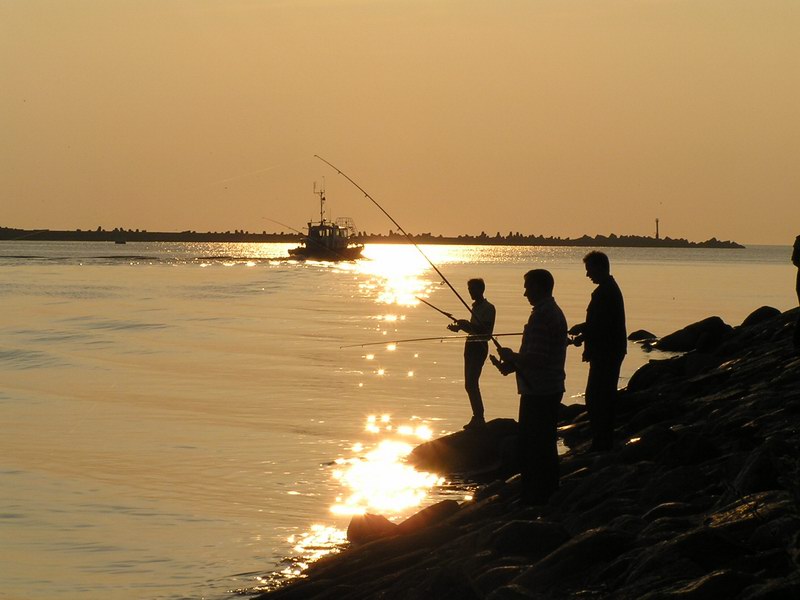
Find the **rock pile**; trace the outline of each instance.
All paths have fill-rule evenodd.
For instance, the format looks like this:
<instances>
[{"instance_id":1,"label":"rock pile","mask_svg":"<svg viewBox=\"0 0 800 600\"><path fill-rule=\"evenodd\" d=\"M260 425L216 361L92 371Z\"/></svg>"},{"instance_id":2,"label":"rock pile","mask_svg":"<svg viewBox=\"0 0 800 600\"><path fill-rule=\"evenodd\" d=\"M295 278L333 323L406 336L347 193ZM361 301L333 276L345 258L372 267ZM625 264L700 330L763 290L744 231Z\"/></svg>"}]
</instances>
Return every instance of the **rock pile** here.
<instances>
[{"instance_id":1,"label":"rock pile","mask_svg":"<svg viewBox=\"0 0 800 600\"><path fill-rule=\"evenodd\" d=\"M416 463L444 472L470 474L483 484L470 502L448 501L429 507L399 525L371 516L352 522L351 548L311 565L305 578L259 597L265 599L474 599L511 600L555 598L677 600L731 599L768 600L800 597L800 358L791 342L797 310L786 313L763 309L734 329L714 319L678 337L687 353L647 364L635 374L618 398L617 449L607 453L590 453L587 415L581 406L564 407L559 429L570 450L561 460L561 487L545 507L529 507L519 504L519 482L513 466L513 440L516 433L514 421L494 421L485 432L464 431L421 446L411 456Z\"/></svg>"}]
</instances>

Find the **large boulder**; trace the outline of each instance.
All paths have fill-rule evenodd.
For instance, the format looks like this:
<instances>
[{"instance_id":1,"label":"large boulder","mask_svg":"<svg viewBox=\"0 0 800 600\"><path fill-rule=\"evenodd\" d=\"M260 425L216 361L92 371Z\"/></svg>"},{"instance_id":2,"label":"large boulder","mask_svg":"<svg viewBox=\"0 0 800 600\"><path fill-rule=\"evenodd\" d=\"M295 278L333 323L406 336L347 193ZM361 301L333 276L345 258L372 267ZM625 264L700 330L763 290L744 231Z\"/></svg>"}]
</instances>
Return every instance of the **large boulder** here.
<instances>
[{"instance_id":1,"label":"large boulder","mask_svg":"<svg viewBox=\"0 0 800 600\"><path fill-rule=\"evenodd\" d=\"M586 531L565 543L517 577L513 582L524 587L535 589L545 588L557 583L562 584L597 566L611 561L631 547L634 538L630 534L609 528L598 528Z\"/></svg>"},{"instance_id":2,"label":"large boulder","mask_svg":"<svg viewBox=\"0 0 800 600\"><path fill-rule=\"evenodd\" d=\"M485 427L463 430L418 446L407 457L408 462L418 468L447 474L462 473L472 473L499 467L510 459L508 449L513 446L511 439L517 436L518 426L515 420L507 418L489 421Z\"/></svg>"},{"instance_id":3,"label":"large boulder","mask_svg":"<svg viewBox=\"0 0 800 600\"><path fill-rule=\"evenodd\" d=\"M459 505L457 501L453 500L443 500L435 504L421 510L404 521L397 526L397 533L406 534L420 531L435 525L452 515L459 510Z\"/></svg>"},{"instance_id":4,"label":"large boulder","mask_svg":"<svg viewBox=\"0 0 800 600\"><path fill-rule=\"evenodd\" d=\"M347 538L351 543L358 544L362 544L380 538L396 535L398 526L390 521L385 516L366 513L367 514L353 516L347 530Z\"/></svg>"},{"instance_id":5,"label":"large boulder","mask_svg":"<svg viewBox=\"0 0 800 600\"><path fill-rule=\"evenodd\" d=\"M725 323L719 316L712 316L689 325L660 339L652 345L655 349L666 351L681 352L688 352L693 350L704 351L710 351L722 342L732 332L732 327Z\"/></svg>"},{"instance_id":6,"label":"large boulder","mask_svg":"<svg viewBox=\"0 0 800 600\"><path fill-rule=\"evenodd\" d=\"M747 327L765 322L777 316L781 315L781 311L776 308L767 306L763 306L750 313L741 324L742 327Z\"/></svg>"},{"instance_id":7,"label":"large boulder","mask_svg":"<svg viewBox=\"0 0 800 600\"><path fill-rule=\"evenodd\" d=\"M630 333L628 336L628 341L640 342L657 340L657 336L647 330L641 329Z\"/></svg>"}]
</instances>

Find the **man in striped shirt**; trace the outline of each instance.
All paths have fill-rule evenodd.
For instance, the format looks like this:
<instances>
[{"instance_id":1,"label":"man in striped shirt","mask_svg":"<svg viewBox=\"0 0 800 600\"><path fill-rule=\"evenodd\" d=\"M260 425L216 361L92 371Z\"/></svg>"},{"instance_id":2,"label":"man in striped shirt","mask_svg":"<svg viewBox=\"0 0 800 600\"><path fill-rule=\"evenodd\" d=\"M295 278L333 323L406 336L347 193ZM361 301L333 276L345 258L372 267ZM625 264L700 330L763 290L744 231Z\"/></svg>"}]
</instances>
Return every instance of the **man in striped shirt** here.
<instances>
[{"instance_id":1,"label":"man in striped shirt","mask_svg":"<svg viewBox=\"0 0 800 600\"><path fill-rule=\"evenodd\" d=\"M520 396L519 419L522 486L522 502L529 504L544 504L559 486L557 440L557 427L558 411L565 389L565 363L567 343L567 324L564 315L552 295L554 280L550 271L537 268L526 273L524 279L524 295L532 306L531 314L525 327L519 352L504 347L498 350L503 363L495 363L504 375L515 371Z\"/></svg>"}]
</instances>

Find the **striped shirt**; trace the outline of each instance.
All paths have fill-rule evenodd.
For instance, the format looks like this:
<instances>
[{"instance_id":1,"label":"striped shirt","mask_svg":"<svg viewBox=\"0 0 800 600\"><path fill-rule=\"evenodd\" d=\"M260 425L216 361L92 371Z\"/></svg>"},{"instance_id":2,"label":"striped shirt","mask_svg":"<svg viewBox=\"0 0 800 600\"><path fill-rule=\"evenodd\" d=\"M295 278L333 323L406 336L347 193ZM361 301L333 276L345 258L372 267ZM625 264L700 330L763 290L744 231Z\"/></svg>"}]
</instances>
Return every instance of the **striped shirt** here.
<instances>
[{"instance_id":1,"label":"striped shirt","mask_svg":"<svg viewBox=\"0 0 800 600\"><path fill-rule=\"evenodd\" d=\"M519 393L525 395L540 395L565 392L565 364L567 344L567 324L563 313L552 296L533 306L528 322L525 327L517 360L517 385Z\"/></svg>"}]
</instances>

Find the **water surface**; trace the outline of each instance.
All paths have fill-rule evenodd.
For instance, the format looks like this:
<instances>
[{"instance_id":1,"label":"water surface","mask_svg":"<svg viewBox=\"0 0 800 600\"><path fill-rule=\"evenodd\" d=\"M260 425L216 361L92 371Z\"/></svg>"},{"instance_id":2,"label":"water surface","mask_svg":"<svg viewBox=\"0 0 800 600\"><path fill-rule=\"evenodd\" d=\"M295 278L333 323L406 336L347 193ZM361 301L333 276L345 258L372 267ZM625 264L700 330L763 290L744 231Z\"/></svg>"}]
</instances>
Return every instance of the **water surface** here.
<instances>
[{"instance_id":1,"label":"water surface","mask_svg":"<svg viewBox=\"0 0 800 600\"><path fill-rule=\"evenodd\" d=\"M462 376L462 341L406 343L339 349L344 345L449 334L445 317L415 300L417 295L460 317L467 312L413 247L376 245L366 248L370 260L341 264L287 261L285 244L136 244L4 242L0 244L0 534L0 598L228 598L234 589L261 586L272 571L303 566L284 562L285 556L312 557L339 541L353 511L372 510L400 519L439 497L466 493L433 474L403 473L392 458L427 438L459 429L470 417ZM629 330L644 328L661 335L715 313L735 326L761 304L789 310L794 304L794 272L787 247L757 247L744 250L670 249L609 249L614 273L625 295ZM522 292L522 274L530 268L548 267L556 278L555 295L571 325L582 320L592 287L580 263L586 248L546 248L433 246L422 248L466 298L466 279L484 277L489 299L498 307L497 332L519 332L530 310ZM517 416L514 382L488 367L481 382L488 418ZM579 401L587 371L574 348L568 354L567 402ZM374 464L408 486L388 491L368 488L377 478ZM632 344L622 370L623 381L650 357ZM519 338L504 338L513 347Z\"/></svg>"}]
</instances>

